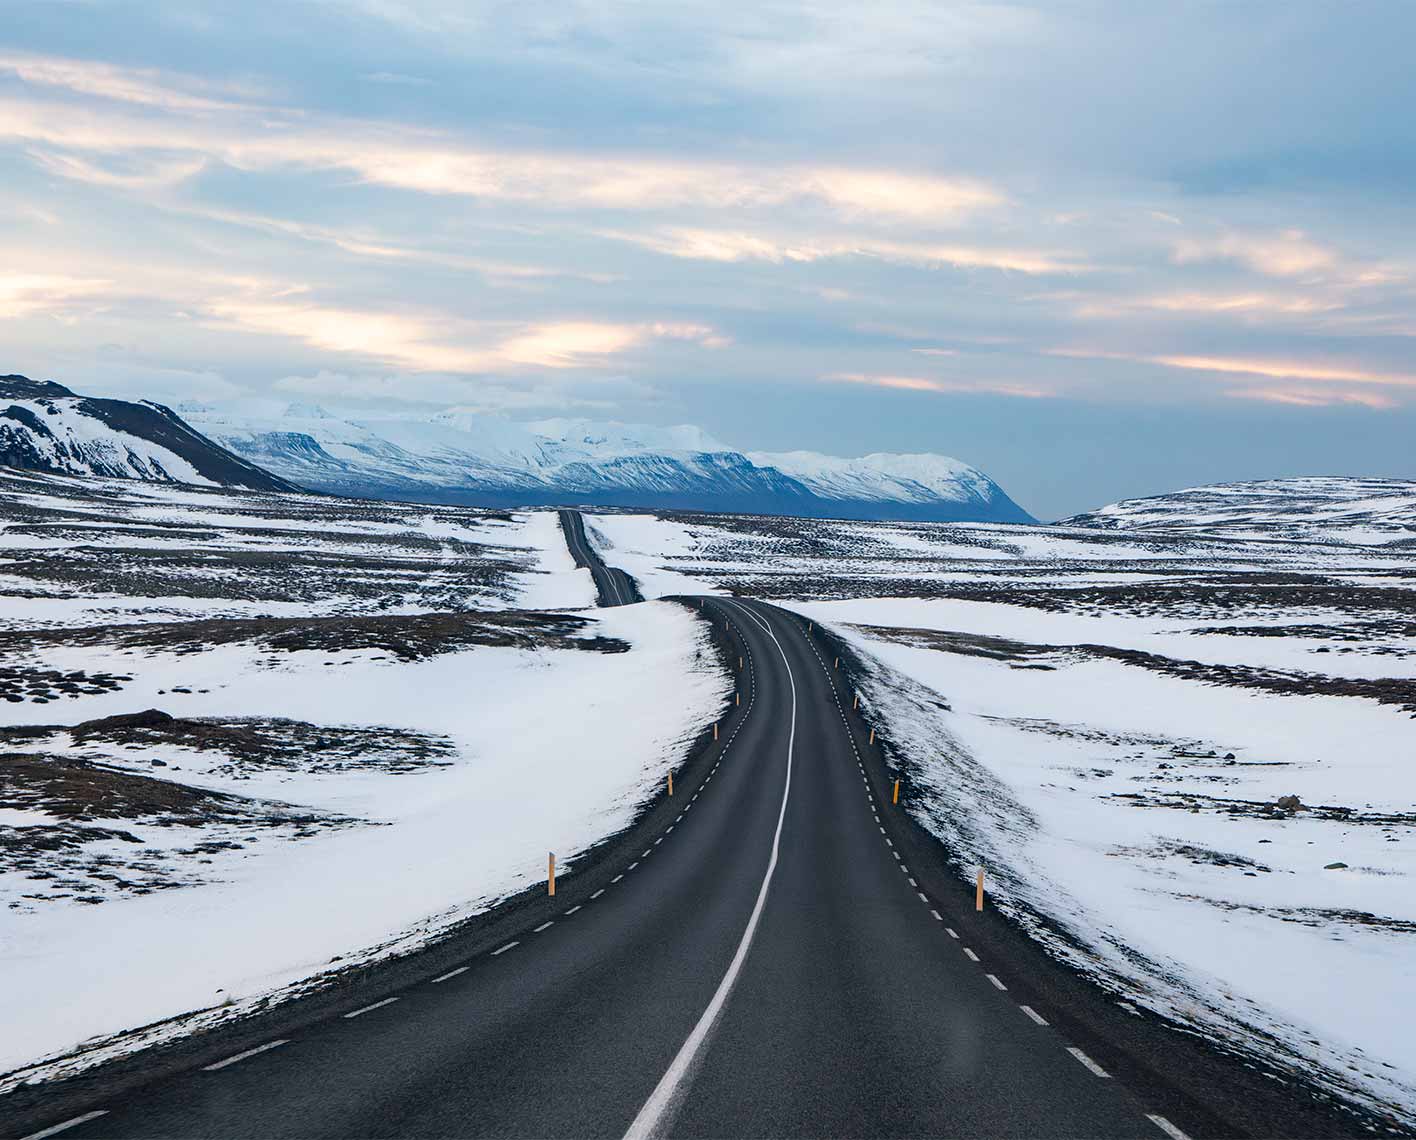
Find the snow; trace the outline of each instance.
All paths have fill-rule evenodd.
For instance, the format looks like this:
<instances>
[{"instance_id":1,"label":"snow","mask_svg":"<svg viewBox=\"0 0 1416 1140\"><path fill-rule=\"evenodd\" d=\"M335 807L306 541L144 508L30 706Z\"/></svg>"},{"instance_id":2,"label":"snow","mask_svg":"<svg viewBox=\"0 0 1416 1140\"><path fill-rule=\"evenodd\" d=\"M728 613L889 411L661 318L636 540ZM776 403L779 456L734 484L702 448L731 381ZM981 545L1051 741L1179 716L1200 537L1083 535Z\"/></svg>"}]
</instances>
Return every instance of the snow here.
<instances>
[{"instance_id":1,"label":"snow","mask_svg":"<svg viewBox=\"0 0 1416 1140\"><path fill-rule=\"evenodd\" d=\"M336 955L346 963L407 948L541 878L548 849L570 875L579 855L598 840L628 824L704 723L714 718L731 685L711 662L703 629L688 612L667 602L600 611L592 633L626 640L628 653L481 648L393 666L364 654L343 654L343 668L321 668L329 653L296 653L285 669L264 668L252 646L225 646L194 657L158 653L145 663L133 688L74 701L76 715L88 718L144 706L179 679L210 692L186 695L179 709L182 716L283 715L323 723L392 725L448 735L457 747L455 765L399 777L340 775L238 785L242 795L268 795L382 824L349 828L297 843L264 843L259 851L221 862L221 882L80 907L52 906L9 920L0 934L0 975L4 980L7 1033L0 1047L0 1071L62 1053L92 1038L235 1001L234 1013L268 993L321 974ZM105 946L103 970L94 969L93 946ZM196 783L226 790L210 773Z\"/></svg>"},{"instance_id":2,"label":"snow","mask_svg":"<svg viewBox=\"0 0 1416 1140\"><path fill-rule=\"evenodd\" d=\"M56 437L51 439L31 431L26 432L32 444L55 469L82 475L100 469L114 473L122 471L138 479L171 479L182 483L212 486L213 482L199 474L188 461L166 448L131 434L115 430L100 420L81 411L79 399L71 397L51 397L40 400L10 399L6 407L23 409L36 417ZM6 427L20 431L19 421L9 420Z\"/></svg>"},{"instance_id":3,"label":"snow","mask_svg":"<svg viewBox=\"0 0 1416 1140\"><path fill-rule=\"evenodd\" d=\"M530 549L536 556L535 566L519 575L516 605L528 609L583 609L595 606L598 594L589 568L577 567L571 555L556 512L540 511L517 516L520 526L516 545Z\"/></svg>"},{"instance_id":4,"label":"snow","mask_svg":"<svg viewBox=\"0 0 1416 1140\"><path fill-rule=\"evenodd\" d=\"M955 459L939 455L874 453L855 459L845 459L808 451L794 451L782 453L749 453L749 458L762 466L771 466L800 481L816 494L824 498L895 500L910 502L925 502L941 499L964 502L974 498L991 499L994 486L981 472Z\"/></svg>"},{"instance_id":5,"label":"snow","mask_svg":"<svg viewBox=\"0 0 1416 1140\"><path fill-rule=\"evenodd\" d=\"M701 549L692 525L657 518L651 515L585 513L586 534L593 547L609 565L625 570L638 584L643 597L656 598L687 594L718 593L723 591L663 564L673 557L690 558Z\"/></svg>"}]
</instances>

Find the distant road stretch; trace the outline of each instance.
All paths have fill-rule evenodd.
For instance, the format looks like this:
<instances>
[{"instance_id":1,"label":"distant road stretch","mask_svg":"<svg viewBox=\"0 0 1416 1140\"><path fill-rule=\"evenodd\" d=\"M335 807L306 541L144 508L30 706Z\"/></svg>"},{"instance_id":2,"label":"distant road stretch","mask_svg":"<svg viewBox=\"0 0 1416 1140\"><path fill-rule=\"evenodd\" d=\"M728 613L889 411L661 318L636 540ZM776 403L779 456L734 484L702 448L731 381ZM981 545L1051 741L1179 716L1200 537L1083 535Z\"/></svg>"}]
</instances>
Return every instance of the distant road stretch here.
<instances>
[{"instance_id":1,"label":"distant road stretch","mask_svg":"<svg viewBox=\"0 0 1416 1140\"><path fill-rule=\"evenodd\" d=\"M576 510L563 509L558 512L569 550L577 566L590 569L597 589L599 606L609 607L636 603L644 600L633 578L622 570L608 566L592 548L586 536L583 516Z\"/></svg>"}]
</instances>

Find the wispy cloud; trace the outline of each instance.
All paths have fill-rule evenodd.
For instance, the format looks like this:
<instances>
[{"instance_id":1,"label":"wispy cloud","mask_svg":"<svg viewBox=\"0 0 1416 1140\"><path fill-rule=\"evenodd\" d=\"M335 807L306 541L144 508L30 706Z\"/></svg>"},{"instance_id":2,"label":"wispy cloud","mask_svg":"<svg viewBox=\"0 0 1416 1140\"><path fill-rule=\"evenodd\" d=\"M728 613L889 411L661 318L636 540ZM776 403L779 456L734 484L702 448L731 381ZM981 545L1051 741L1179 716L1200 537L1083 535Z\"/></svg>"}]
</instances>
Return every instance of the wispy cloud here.
<instances>
[{"instance_id":1,"label":"wispy cloud","mask_svg":"<svg viewBox=\"0 0 1416 1140\"><path fill-rule=\"evenodd\" d=\"M971 381L946 380L924 377L869 373L845 372L829 374L821 378L831 382L846 383L893 390L955 394L990 394L1032 399L1050 398L1056 394L1034 385L985 380Z\"/></svg>"},{"instance_id":2,"label":"wispy cloud","mask_svg":"<svg viewBox=\"0 0 1416 1140\"><path fill-rule=\"evenodd\" d=\"M1289 388L1261 387L1233 389L1225 394L1233 398L1300 407L1313 408L1346 405L1356 405L1378 410L1395 409L1400 403L1387 394L1376 392L1344 391L1306 387Z\"/></svg>"},{"instance_id":3,"label":"wispy cloud","mask_svg":"<svg viewBox=\"0 0 1416 1140\"><path fill-rule=\"evenodd\" d=\"M61 316L70 312L78 301L89 302L107 295L113 287L113 282L105 279L34 273L6 274L0 273L0 319L11 319L38 314Z\"/></svg>"},{"instance_id":4,"label":"wispy cloud","mask_svg":"<svg viewBox=\"0 0 1416 1140\"><path fill-rule=\"evenodd\" d=\"M891 240L865 236L788 239L751 233L683 227L672 227L643 232L607 231L605 235L681 259L725 262L758 261L774 263L808 262L855 257L929 268L943 267L992 269L1029 274L1053 274L1085 272L1088 268L1084 260L1073 255L1047 251Z\"/></svg>"}]
</instances>

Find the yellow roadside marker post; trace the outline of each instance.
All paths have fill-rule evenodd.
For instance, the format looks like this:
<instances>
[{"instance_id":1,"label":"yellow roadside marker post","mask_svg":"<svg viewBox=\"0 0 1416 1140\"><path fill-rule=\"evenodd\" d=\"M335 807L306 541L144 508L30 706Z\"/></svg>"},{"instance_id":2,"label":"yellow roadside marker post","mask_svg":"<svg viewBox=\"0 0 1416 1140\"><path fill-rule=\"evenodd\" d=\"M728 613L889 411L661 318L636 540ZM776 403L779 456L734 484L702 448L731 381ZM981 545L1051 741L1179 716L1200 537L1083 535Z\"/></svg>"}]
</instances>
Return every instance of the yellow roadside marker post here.
<instances>
[{"instance_id":1,"label":"yellow roadside marker post","mask_svg":"<svg viewBox=\"0 0 1416 1140\"><path fill-rule=\"evenodd\" d=\"M556 889L556 867L555 856L552 851L548 857L548 895L554 897Z\"/></svg>"},{"instance_id":2,"label":"yellow roadside marker post","mask_svg":"<svg viewBox=\"0 0 1416 1140\"><path fill-rule=\"evenodd\" d=\"M894 804L898 804L899 800L900 780L896 779L894 782L893 801Z\"/></svg>"},{"instance_id":3,"label":"yellow roadside marker post","mask_svg":"<svg viewBox=\"0 0 1416 1140\"><path fill-rule=\"evenodd\" d=\"M976 911L981 912L984 908L984 869L980 866L977 876L976 901Z\"/></svg>"}]
</instances>

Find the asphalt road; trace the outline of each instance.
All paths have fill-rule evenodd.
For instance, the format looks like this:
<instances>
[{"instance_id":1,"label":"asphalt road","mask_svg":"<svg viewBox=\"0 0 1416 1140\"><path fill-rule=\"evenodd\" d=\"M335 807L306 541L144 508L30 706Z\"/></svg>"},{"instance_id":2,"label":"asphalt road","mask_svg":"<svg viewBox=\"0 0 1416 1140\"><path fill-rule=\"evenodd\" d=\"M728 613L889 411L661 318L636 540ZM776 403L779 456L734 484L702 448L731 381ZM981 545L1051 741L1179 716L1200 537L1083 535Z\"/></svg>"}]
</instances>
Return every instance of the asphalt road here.
<instances>
[{"instance_id":1,"label":"asphalt road","mask_svg":"<svg viewBox=\"0 0 1416 1140\"><path fill-rule=\"evenodd\" d=\"M561 894L495 937L447 943L439 967L394 989L353 994L319 1017L154 1079L41 1124L72 1123L64 1137L899 1136L1006 1137L1138 1137L1297 1133L1297 1127L1267 1112L1262 1079L1248 1122L1221 1115L1164 1082L1164 1072L1185 1069L1184 1047L1124 1035L1144 1031L1101 994L1070 989L1036 949L1010 940L993 914L976 915L956 879L937 865L896 806L827 642L788 611L742 599L693 599L742 657L735 703L720 736L634 841L592 871L566 878ZM1091 1001L1104 1013L1083 1018L1064 1007ZM1119 1039L1097 1030L1116 1017ZM572 516L566 536L584 539Z\"/></svg>"},{"instance_id":2,"label":"asphalt road","mask_svg":"<svg viewBox=\"0 0 1416 1140\"><path fill-rule=\"evenodd\" d=\"M583 516L577 510L563 509L558 512L569 550L577 566L589 568L596 586L599 606L606 607L637 603L644 600L633 578L623 570L609 566L599 557L589 542L585 533Z\"/></svg>"}]
</instances>

